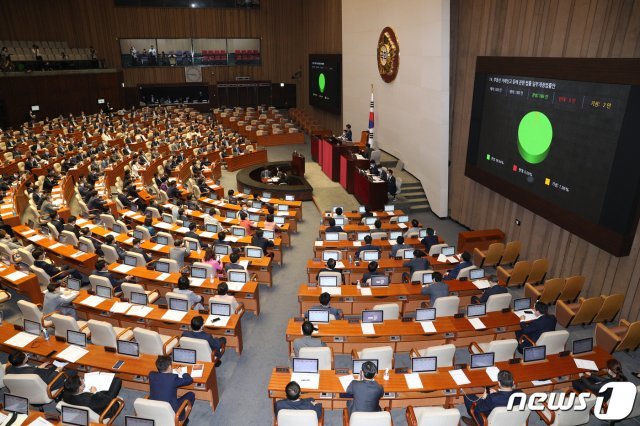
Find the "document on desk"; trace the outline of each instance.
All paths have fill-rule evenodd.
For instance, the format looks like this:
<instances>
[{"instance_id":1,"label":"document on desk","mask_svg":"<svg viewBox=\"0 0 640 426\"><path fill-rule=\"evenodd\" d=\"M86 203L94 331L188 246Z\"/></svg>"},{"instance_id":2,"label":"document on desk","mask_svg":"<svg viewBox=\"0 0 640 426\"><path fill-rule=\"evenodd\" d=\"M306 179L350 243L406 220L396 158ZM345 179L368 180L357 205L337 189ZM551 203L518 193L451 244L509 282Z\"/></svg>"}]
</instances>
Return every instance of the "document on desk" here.
<instances>
[{"instance_id":1,"label":"document on desk","mask_svg":"<svg viewBox=\"0 0 640 426\"><path fill-rule=\"evenodd\" d=\"M345 268L345 264L341 261L337 261L336 264L336 268L340 269L344 269Z\"/></svg>"},{"instance_id":2,"label":"document on desk","mask_svg":"<svg viewBox=\"0 0 640 426\"><path fill-rule=\"evenodd\" d=\"M407 385L408 389L421 389L424 387L421 381L421 379L419 373L410 373L404 375Z\"/></svg>"},{"instance_id":3,"label":"document on desk","mask_svg":"<svg viewBox=\"0 0 640 426\"><path fill-rule=\"evenodd\" d=\"M229 289L229 290L236 291L241 291L243 288L245 284L246 283L239 282L227 281L227 285Z\"/></svg>"},{"instance_id":4,"label":"document on desk","mask_svg":"<svg viewBox=\"0 0 640 426\"><path fill-rule=\"evenodd\" d=\"M328 293L332 296L340 296L341 294L341 288L339 287L321 287L322 291Z\"/></svg>"},{"instance_id":5,"label":"document on desk","mask_svg":"<svg viewBox=\"0 0 640 426\"><path fill-rule=\"evenodd\" d=\"M203 284L205 279L201 278L195 278L191 277L189 279L190 281L190 285L195 287L199 287Z\"/></svg>"},{"instance_id":6,"label":"document on desk","mask_svg":"<svg viewBox=\"0 0 640 426\"><path fill-rule=\"evenodd\" d=\"M46 238L43 235L39 234L36 235L34 235L28 238L29 241L36 242Z\"/></svg>"},{"instance_id":7,"label":"document on desk","mask_svg":"<svg viewBox=\"0 0 640 426\"><path fill-rule=\"evenodd\" d=\"M112 383L115 374L107 372L91 372L89 373L85 373L84 377L84 381L85 389L90 389L91 387L95 387L97 391L108 391Z\"/></svg>"},{"instance_id":8,"label":"document on desk","mask_svg":"<svg viewBox=\"0 0 640 426\"><path fill-rule=\"evenodd\" d=\"M581 369L589 370L594 371L599 371L599 370L595 362L591 360L586 360L582 359L574 358L574 361L577 367Z\"/></svg>"},{"instance_id":9,"label":"document on desk","mask_svg":"<svg viewBox=\"0 0 640 426\"><path fill-rule=\"evenodd\" d=\"M128 310L127 314L130 315L144 318L145 317L152 311L153 311L153 307L138 305L134 305Z\"/></svg>"},{"instance_id":10,"label":"document on desk","mask_svg":"<svg viewBox=\"0 0 640 426\"><path fill-rule=\"evenodd\" d=\"M345 392L346 392L348 387L350 384L354 379L353 375L347 375L343 376L340 376L338 377L341 384Z\"/></svg>"},{"instance_id":11,"label":"document on desk","mask_svg":"<svg viewBox=\"0 0 640 426\"><path fill-rule=\"evenodd\" d=\"M220 327L226 327L229 321L230 317L231 316L217 315L209 315L205 323L205 325L209 326ZM212 323L212 321L216 318L220 319Z\"/></svg>"},{"instance_id":12,"label":"document on desk","mask_svg":"<svg viewBox=\"0 0 640 426\"><path fill-rule=\"evenodd\" d=\"M240 265L246 270L248 268L250 261L248 260L241 260L237 263Z\"/></svg>"},{"instance_id":13,"label":"document on desk","mask_svg":"<svg viewBox=\"0 0 640 426\"><path fill-rule=\"evenodd\" d=\"M439 254L437 258L437 261L442 263L446 263L447 259L447 256L443 255L444 254Z\"/></svg>"},{"instance_id":14,"label":"document on desk","mask_svg":"<svg viewBox=\"0 0 640 426\"><path fill-rule=\"evenodd\" d=\"M82 305L93 307L96 307L103 302L108 300L100 296L92 295L85 299L80 302L81 306Z\"/></svg>"},{"instance_id":15,"label":"document on desk","mask_svg":"<svg viewBox=\"0 0 640 426\"><path fill-rule=\"evenodd\" d=\"M368 228L371 230L375 229L375 225L371 224L366 226L370 227Z\"/></svg>"},{"instance_id":16,"label":"document on desk","mask_svg":"<svg viewBox=\"0 0 640 426\"><path fill-rule=\"evenodd\" d=\"M151 250L156 251L162 251L164 247L166 247L165 245L161 244L157 244L153 246Z\"/></svg>"},{"instance_id":17,"label":"document on desk","mask_svg":"<svg viewBox=\"0 0 640 426\"><path fill-rule=\"evenodd\" d=\"M323 245L323 241L315 241L314 244L315 247L322 247Z\"/></svg>"},{"instance_id":18,"label":"document on desk","mask_svg":"<svg viewBox=\"0 0 640 426\"><path fill-rule=\"evenodd\" d=\"M277 211L276 214L276 216L289 216L289 212L287 211Z\"/></svg>"},{"instance_id":19,"label":"document on desk","mask_svg":"<svg viewBox=\"0 0 640 426\"><path fill-rule=\"evenodd\" d=\"M488 280L482 279L478 279L480 280L475 280L471 282L479 289L482 290L490 287L490 284Z\"/></svg>"},{"instance_id":20,"label":"document on desk","mask_svg":"<svg viewBox=\"0 0 640 426\"><path fill-rule=\"evenodd\" d=\"M196 364L192 366L190 376L193 378L200 378L203 376L204 366L203 364Z\"/></svg>"},{"instance_id":21,"label":"document on desk","mask_svg":"<svg viewBox=\"0 0 640 426\"><path fill-rule=\"evenodd\" d=\"M319 384L320 374L308 373L292 373L290 381L294 381L298 383L302 389L310 389L314 390L319 388Z\"/></svg>"},{"instance_id":22,"label":"document on desk","mask_svg":"<svg viewBox=\"0 0 640 426\"><path fill-rule=\"evenodd\" d=\"M17 281L24 278L28 276L28 275L20 271L16 271L4 277L7 279L13 282Z\"/></svg>"},{"instance_id":23,"label":"document on desk","mask_svg":"<svg viewBox=\"0 0 640 426\"><path fill-rule=\"evenodd\" d=\"M259 211L259 209L251 207L250 206L247 210L251 213L258 213Z\"/></svg>"},{"instance_id":24,"label":"document on desk","mask_svg":"<svg viewBox=\"0 0 640 426\"><path fill-rule=\"evenodd\" d=\"M366 335L373 335L375 334L375 330L374 325L373 323L361 323L361 329L363 334Z\"/></svg>"},{"instance_id":25,"label":"document on desk","mask_svg":"<svg viewBox=\"0 0 640 426\"><path fill-rule=\"evenodd\" d=\"M213 232L204 231L199 234L202 238L206 238L209 239L213 238L214 234Z\"/></svg>"},{"instance_id":26,"label":"document on desk","mask_svg":"<svg viewBox=\"0 0 640 426\"><path fill-rule=\"evenodd\" d=\"M40 336L24 332L20 332L15 335L4 342L5 344L10 346L22 348L29 344Z\"/></svg>"},{"instance_id":27,"label":"document on desk","mask_svg":"<svg viewBox=\"0 0 640 426\"><path fill-rule=\"evenodd\" d=\"M361 288L363 287L359 288L361 296L372 296L372 292L371 288L367 287Z\"/></svg>"},{"instance_id":28,"label":"document on desk","mask_svg":"<svg viewBox=\"0 0 640 426\"><path fill-rule=\"evenodd\" d=\"M132 304L128 302L115 302L112 307L111 306L110 312L115 313L119 313L124 314L130 308L131 308Z\"/></svg>"},{"instance_id":29,"label":"document on desk","mask_svg":"<svg viewBox=\"0 0 640 426\"><path fill-rule=\"evenodd\" d=\"M408 228L406 227L408 226L404 223L399 223L397 224L399 228L404 229Z\"/></svg>"},{"instance_id":30,"label":"document on desk","mask_svg":"<svg viewBox=\"0 0 640 426\"><path fill-rule=\"evenodd\" d=\"M120 264L112 269L114 270L114 271L119 273L126 274L131 270L135 267L133 267L125 264Z\"/></svg>"},{"instance_id":31,"label":"document on desk","mask_svg":"<svg viewBox=\"0 0 640 426\"><path fill-rule=\"evenodd\" d=\"M128 211L124 213L123 216L128 217L135 215L136 213L132 211Z\"/></svg>"},{"instance_id":32,"label":"document on desk","mask_svg":"<svg viewBox=\"0 0 640 426\"><path fill-rule=\"evenodd\" d=\"M76 251L75 253L71 254L72 259L73 258L77 258L80 257L86 253L82 251Z\"/></svg>"},{"instance_id":33,"label":"document on desk","mask_svg":"<svg viewBox=\"0 0 640 426\"><path fill-rule=\"evenodd\" d=\"M119 237L120 234L115 232L111 232L106 235L110 235L114 237L115 238Z\"/></svg>"},{"instance_id":34,"label":"document on desk","mask_svg":"<svg viewBox=\"0 0 640 426\"><path fill-rule=\"evenodd\" d=\"M459 259L455 256L447 256L446 259L449 262L453 264L454 263L459 263Z\"/></svg>"},{"instance_id":35,"label":"document on desk","mask_svg":"<svg viewBox=\"0 0 640 426\"><path fill-rule=\"evenodd\" d=\"M531 381L534 386L539 386L551 384L553 383L552 380L533 380Z\"/></svg>"},{"instance_id":36,"label":"document on desk","mask_svg":"<svg viewBox=\"0 0 640 426\"><path fill-rule=\"evenodd\" d=\"M189 228L187 227L179 227L176 231L176 232L181 233L185 233L189 231Z\"/></svg>"},{"instance_id":37,"label":"document on desk","mask_svg":"<svg viewBox=\"0 0 640 426\"><path fill-rule=\"evenodd\" d=\"M166 311L166 312L162 317L161 319L164 320L176 322L180 322L185 316L188 313L184 311L172 310L170 309Z\"/></svg>"},{"instance_id":38,"label":"document on desk","mask_svg":"<svg viewBox=\"0 0 640 426\"><path fill-rule=\"evenodd\" d=\"M163 222L159 222L155 224L155 228L156 227L163 229L171 229L173 226L170 224Z\"/></svg>"},{"instance_id":39,"label":"document on desk","mask_svg":"<svg viewBox=\"0 0 640 426\"><path fill-rule=\"evenodd\" d=\"M520 319L523 315L524 317L523 321L521 318L521 321L526 322L531 321L537 318L536 315L533 310L527 309L525 310L514 311L514 314L518 316Z\"/></svg>"},{"instance_id":40,"label":"document on desk","mask_svg":"<svg viewBox=\"0 0 640 426\"><path fill-rule=\"evenodd\" d=\"M436 333L437 331L432 321L419 321L420 325L421 325L424 332L427 333Z\"/></svg>"},{"instance_id":41,"label":"document on desk","mask_svg":"<svg viewBox=\"0 0 640 426\"><path fill-rule=\"evenodd\" d=\"M81 347L73 345L69 345L67 348L57 354L55 357L63 359L72 363L76 362L85 355L89 352L89 351Z\"/></svg>"},{"instance_id":42,"label":"document on desk","mask_svg":"<svg viewBox=\"0 0 640 426\"><path fill-rule=\"evenodd\" d=\"M484 324L480 319L481 318L471 318L467 320L469 321L469 323L477 330L482 330L487 328Z\"/></svg>"},{"instance_id":43,"label":"document on desk","mask_svg":"<svg viewBox=\"0 0 640 426\"><path fill-rule=\"evenodd\" d=\"M47 248L51 249L55 249L59 247L61 247L64 245L60 243L56 243L51 245Z\"/></svg>"},{"instance_id":44,"label":"document on desk","mask_svg":"<svg viewBox=\"0 0 640 426\"><path fill-rule=\"evenodd\" d=\"M362 241L353 241L353 246L356 247L361 247L362 245Z\"/></svg>"},{"instance_id":45,"label":"document on desk","mask_svg":"<svg viewBox=\"0 0 640 426\"><path fill-rule=\"evenodd\" d=\"M79 294L78 291L68 290L66 290L61 294L60 298L66 302L68 302L74 300L78 295Z\"/></svg>"},{"instance_id":46,"label":"document on desk","mask_svg":"<svg viewBox=\"0 0 640 426\"><path fill-rule=\"evenodd\" d=\"M467 376L466 375L463 370L459 369L455 370L450 370L449 373L457 385L463 385L471 383Z\"/></svg>"},{"instance_id":47,"label":"document on desk","mask_svg":"<svg viewBox=\"0 0 640 426\"><path fill-rule=\"evenodd\" d=\"M493 366L486 368L486 372L489 377L493 382L497 382L498 380L498 374L500 370L499 368L495 366Z\"/></svg>"},{"instance_id":48,"label":"document on desk","mask_svg":"<svg viewBox=\"0 0 640 426\"><path fill-rule=\"evenodd\" d=\"M160 281L164 281L170 278L171 274L169 273L160 273L155 279L155 280Z\"/></svg>"},{"instance_id":49,"label":"document on desk","mask_svg":"<svg viewBox=\"0 0 640 426\"><path fill-rule=\"evenodd\" d=\"M30 424L26 426L53 426L53 424L44 418L42 417L37 417L33 422L29 423ZM18 415L16 422L12 423L14 424L12 425L19 426L18 420L21 416L25 416L24 420L22 421L26 420L26 415Z\"/></svg>"},{"instance_id":50,"label":"document on desk","mask_svg":"<svg viewBox=\"0 0 640 426\"><path fill-rule=\"evenodd\" d=\"M135 238L131 237L124 241L125 244L129 245L133 245L133 241L134 239Z\"/></svg>"}]
</instances>

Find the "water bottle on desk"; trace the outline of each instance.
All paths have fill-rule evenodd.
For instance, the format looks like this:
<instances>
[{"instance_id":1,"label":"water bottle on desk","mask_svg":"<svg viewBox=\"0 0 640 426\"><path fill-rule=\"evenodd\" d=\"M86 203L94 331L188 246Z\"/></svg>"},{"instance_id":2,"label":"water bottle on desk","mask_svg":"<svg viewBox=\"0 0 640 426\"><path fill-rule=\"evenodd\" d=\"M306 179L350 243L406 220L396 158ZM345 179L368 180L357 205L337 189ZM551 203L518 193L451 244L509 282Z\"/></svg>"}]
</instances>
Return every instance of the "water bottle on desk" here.
<instances>
[{"instance_id":1,"label":"water bottle on desk","mask_svg":"<svg viewBox=\"0 0 640 426\"><path fill-rule=\"evenodd\" d=\"M45 326L45 328L43 328L43 336L44 340L48 341L49 339L49 335L48 331Z\"/></svg>"}]
</instances>

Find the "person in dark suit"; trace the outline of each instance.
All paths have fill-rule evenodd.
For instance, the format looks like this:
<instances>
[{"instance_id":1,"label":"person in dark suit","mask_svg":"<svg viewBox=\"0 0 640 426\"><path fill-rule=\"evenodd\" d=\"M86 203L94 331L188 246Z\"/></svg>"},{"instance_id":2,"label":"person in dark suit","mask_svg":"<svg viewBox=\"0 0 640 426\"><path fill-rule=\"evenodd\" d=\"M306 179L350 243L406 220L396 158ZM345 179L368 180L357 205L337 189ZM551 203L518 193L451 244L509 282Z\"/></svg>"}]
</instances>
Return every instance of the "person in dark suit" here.
<instances>
[{"instance_id":1,"label":"person in dark suit","mask_svg":"<svg viewBox=\"0 0 640 426\"><path fill-rule=\"evenodd\" d=\"M372 175L377 176L381 173L380 172L377 165L374 160L370 160L370 162L369 173Z\"/></svg>"},{"instance_id":2,"label":"person in dark suit","mask_svg":"<svg viewBox=\"0 0 640 426\"><path fill-rule=\"evenodd\" d=\"M433 228L427 228L426 230L427 234L428 235L421 240L421 244L423 244L427 253L429 253L431 247L434 245L439 243L439 239L438 238L435 234L435 232Z\"/></svg>"},{"instance_id":3,"label":"person in dark suit","mask_svg":"<svg viewBox=\"0 0 640 426\"><path fill-rule=\"evenodd\" d=\"M65 230L73 233L77 237L75 238L80 238L80 227L76 225L76 221L77 219L75 216L71 215L68 219L67 223L63 225L63 230Z\"/></svg>"},{"instance_id":4,"label":"person in dark suit","mask_svg":"<svg viewBox=\"0 0 640 426\"><path fill-rule=\"evenodd\" d=\"M254 235L251 240L251 245L262 248L263 252L265 256L267 255L267 251L269 247L273 247L274 245L273 241L267 239L263 237L263 231L259 229Z\"/></svg>"},{"instance_id":5,"label":"person in dark suit","mask_svg":"<svg viewBox=\"0 0 640 426\"><path fill-rule=\"evenodd\" d=\"M403 236L399 236L396 240L396 244L391 245L391 253L390 255L392 258L398 256L398 251L402 249L410 249L412 246L408 244L405 244L405 239Z\"/></svg>"},{"instance_id":6,"label":"person in dark suit","mask_svg":"<svg viewBox=\"0 0 640 426\"><path fill-rule=\"evenodd\" d=\"M75 278L82 280L84 282L89 281L81 273L74 268L70 268L67 264L62 268L57 267L51 263L45 261L45 252L42 248L38 247L31 253L34 259L34 265L44 270L46 274L50 277L52 281L56 282L61 280L67 276L70 275Z\"/></svg>"},{"instance_id":7,"label":"person in dark suit","mask_svg":"<svg viewBox=\"0 0 640 426\"><path fill-rule=\"evenodd\" d=\"M195 399L195 394L190 391L178 398L177 393L178 388L189 385L193 383L193 378L187 373L179 375L172 372L172 365L171 356L160 356L156 359L156 365L158 372L149 372L149 399L168 402L176 412L184 401L188 401L193 406ZM184 411L179 420L184 420Z\"/></svg>"},{"instance_id":8,"label":"person in dark suit","mask_svg":"<svg viewBox=\"0 0 640 426\"><path fill-rule=\"evenodd\" d=\"M384 388L374 380L377 373L377 368L372 362L368 361L362 365L360 375L361 379L352 381L347 388L346 392L353 395L353 399L347 402L348 411L350 415L354 412L375 412L382 411L379 402L384 394Z\"/></svg>"},{"instance_id":9,"label":"person in dark suit","mask_svg":"<svg viewBox=\"0 0 640 426\"><path fill-rule=\"evenodd\" d=\"M596 376L590 372L586 372L578 379L573 381L572 384L573 389L577 392L589 392L595 395L599 394L601 389L605 384L616 381L628 381L622 370L620 362L616 358L612 358L607 361L606 375L602 376ZM610 399L612 393L612 389L606 389L603 394L605 402Z\"/></svg>"},{"instance_id":10,"label":"person in dark suit","mask_svg":"<svg viewBox=\"0 0 640 426\"><path fill-rule=\"evenodd\" d=\"M215 356L215 366L218 367L221 365L221 358L225 351L226 345L226 338L224 337L216 338L202 330L204 323L204 319L200 315L193 317L190 324L191 330L183 332L182 336L197 339L206 340Z\"/></svg>"},{"instance_id":11,"label":"person in dark suit","mask_svg":"<svg viewBox=\"0 0 640 426\"><path fill-rule=\"evenodd\" d=\"M176 182L177 181L173 180L169 182L169 186L167 192L168 197L171 199L181 199L181 193L179 189L178 190Z\"/></svg>"},{"instance_id":12,"label":"person in dark suit","mask_svg":"<svg viewBox=\"0 0 640 426\"><path fill-rule=\"evenodd\" d=\"M403 281L409 282L414 272L424 270L430 269L430 263L425 257L426 254L422 251L417 249L413 251L414 258L403 262L403 267L408 267L410 272L403 272Z\"/></svg>"},{"instance_id":13,"label":"person in dark suit","mask_svg":"<svg viewBox=\"0 0 640 426\"><path fill-rule=\"evenodd\" d=\"M521 330L516 331L516 338L519 342L518 346L518 350L521 354L523 348L526 347L532 346L531 341L536 342L542 334L542 333L555 330L557 321L555 316L548 313L548 305L539 301L535 305L535 311L536 319L527 322L523 321L520 324ZM524 316L521 316L521 321L524 320ZM525 335L528 339L524 338Z\"/></svg>"},{"instance_id":14,"label":"person in dark suit","mask_svg":"<svg viewBox=\"0 0 640 426\"><path fill-rule=\"evenodd\" d=\"M301 390L299 385L294 381L288 383L285 389L287 399L280 400L275 403L274 407L276 419L279 411L284 409L291 410L312 410L316 412L318 419L320 419L322 415L322 404L317 404L313 398L305 398L301 399L300 396Z\"/></svg>"},{"instance_id":15,"label":"person in dark suit","mask_svg":"<svg viewBox=\"0 0 640 426\"><path fill-rule=\"evenodd\" d=\"M136 238L134 238L132 242L132 248L129 250L132 252L141 254L144 258L146 263L151 262L152 258L145 250L140 247L141 241L140 239Z\"/></svg>"},{"instance_id":16,"label":"person in dark suit","mask_svg":"<svg viewBox=\"0 0 640 426\"><path fill-rule=\"evenodd\" d=\"M491 389L489 393L485 392L482 396L472 395L468 395L464 397L464 402L468 413L478 421L477 426L485 426L481 414L489 416L494 408L507 406L511 394L518 391L514 389L514 382L512 373L506 370L501 370L498 374L498 391ZM475 426L476 422L472 418L464 416L462 419L463 423L471 426Z\"/></svg>"},{"instance_id":17,"label":"person in dark suit","mask_svg":"<svg viewBox=\"0 0 640 426\"><path fill-rule=\"evenodd\" d=\"M50 214L49 218L50 222L56 229L60 234L64 229L65 224L63 219L58 216L57 211L52 211Z\"/></svg>"},{"instance_id":18,"label":"person in dark suit","mask_svg":"<svg viewBox=\"0 0 640 426\"><path fill-rule=\"evenodd\" d=\"M459 264L455 267L447 272L446 278L451 280L457 278L460 271L465 268L472 266L471 257L470 253L464 251L461 256L462 260Z\"/></svg>"},{"instance_id":19,"label":"person in dark suit","mask_svg":"<svg viewBox=\"0 0 640 426\"><path fill-rule=\"evenodd\" d=\"M127 280L131 280L134 278L128 275L123 279L115 279L107 269L107 264L104 259L100 259L96 261L95 266L96 270L92 274L107 278L113 288L114 293L121 293L121 284Z\"/></svg>"},{"instance_id":20,"label":"person in dark suit","mask_svg":"<svg viewBox=\"0 0 640 426\"><path fill-rule=\"evenodd\" d=\"M10 354L8 360L10 365L6 369L6 374L36 374L48 385L53 381L62 369L62 367L56 368L53 364L47 363L42 364L39 366L32 366L28 364L29 357L23 352L18 349ZM61 388L64 384L65 379L63 375L53 384L52 389L55 390Z\"/></svg>"},{"instance_id":21,"label":"person in dark suit","mask_svg":"<svg viewBox=\"0 0 640 426\"><path fill-rule=\"evenodd\" d=\"M320 272L326 271L333 272L339 272L341 275L341 282L343 281L342 270L336 268L337 263L335 259L332 258L326 261L326 267L320 270L316 276L317 281L320 274Z\"/></svg>"},{"instance_id":22,"label":"person in dark suit","mask_svg":"<svg viewBox=\"0 0 640 426\"><path fill-rule=\"evenodd\" d=\"M364 273L362 278L362 282L365 283L369 280L374 276L384 276L384 273L378 272L378 262L376 261L371 261L367 266L368 271Z\"/></svg>"},{"instance_id":23,"label":"person in dark suit","mask_svg":"<svg viewBox=\"0 0 640 426\"><path fill-rule=\"evenodd\" d=\"M471 301L475 304L482 303L486 303L490 296L504 293L508 293L506 286L498 285L498 279L496 275L491 275L488 280L491 286L485 289L480 297L476 296L472 296Z\"/></svg>"},{"instance_id":24,"label":"person in dark suit","mask_svg":"<svg viewBox=\"0 0 640 426\"><path fill-rule=\"evenodd\" d=\"M447 283L443 282L443 275L439 272L435 272L432 274L433 282L430 284L423 285L421 290L421 294L425 296L429 296L430 300L430 307L433 307L436 300L440 297L444 297L449 296L449 288Z\"/></svg>"},{"instance_id":25,"label":"person in dark suit","mask_svg":"<svg viewBox=\"0 0 640 426\"><path fill-rule=\"evenodd\" d=\"M329 221L329 226L325 229L325 233L330 232L343 232L343 228L341 226L337 226L334 218L330 218Z\"/></svg>"},{"instance_id":26,"label":"person in dark suit","mask_svg":"<svg viewBox=\"0 0 640 426\"><path fill-rule=\"evenodd\" d=\"M369 142L367 142L364 150L363 151L363 155L366 159L370 159L371 158L371 154L373 151Z\"/></svg>"},{"instance_id":27,"label":"person in dark suit","mask_svg":"<svg viewBox=\"0 0 640 426\"><path fill-rule=\"evenodd\" d=\"M108 390L98 392L95 387L86 390L84 380L77 375L68 378L64 385L64 390L62 394L63 401L69 404L87 407L99 415L104 411L107 407L119 394L122 384L121 379L114 377ZM105 418L111 418L116 412L119 406L113 405L106 414Z\"/></svg>"},{"instance_id":28,"label":"person in dark suit","mask_svg":"<svg viewBox=\"0 0 640 426\"><path fill-rule=\"evenodd\" d=\"M330 315L334 315L337 320L342 319L343 314L341 310L330 306L331 296L328 292L323 292L319 297L320 305L316 305L311 307L311 309L318 309L328 310Z\"/></svg>"},{"instance_id":29,"label":"person in dark suit","mask_svg":"<svg viewBox=\"0 0 640 426\"><path fill-rule=\"evenodd\" d=\"M194 239L200 243L201 246L203 244L202 243L199 236L195 231L196 231L197 225L195 222L191 222L190 224L189 222L189 231L187 231L184 235L185 238L189 238Z\"/></svg>"},{"instance_id":30,"label":"person in dark suit","mask_svg":"<svg viewBox=\"0 0 640 426\"><path fill-rule=\"evenodd\" d=\"M350 124L346 124L346 128L344 132L344 136L347 141L352 141L353 135Z\"/></svg>"},{"instance_id":31,"label":"person in dark suit","mask_svg":"<svg viewBox=\"0 0 640 426\"><path fill-rule=\"evenodd\" d=\"M387 189L388 193L392 196L392 199L395 199L397 191L397 185L395 176L393 174L393 170L388 168L387 173Z\"/></svg>"},{"instance_id":32,"label":"person in dark suit","mask_svg":"<svg viewBox=\"0 0 640 426\"><path fill-rule=\"evenodd\" d=\"M356 257L360 259L360 254L362 251L369 250L374 250L379 252L380 254L381 248L378 246L372 245L372 238L370 235L366 235L364 239L364 245L359 248L356 252Z\"/></svg>"}]
</instances>

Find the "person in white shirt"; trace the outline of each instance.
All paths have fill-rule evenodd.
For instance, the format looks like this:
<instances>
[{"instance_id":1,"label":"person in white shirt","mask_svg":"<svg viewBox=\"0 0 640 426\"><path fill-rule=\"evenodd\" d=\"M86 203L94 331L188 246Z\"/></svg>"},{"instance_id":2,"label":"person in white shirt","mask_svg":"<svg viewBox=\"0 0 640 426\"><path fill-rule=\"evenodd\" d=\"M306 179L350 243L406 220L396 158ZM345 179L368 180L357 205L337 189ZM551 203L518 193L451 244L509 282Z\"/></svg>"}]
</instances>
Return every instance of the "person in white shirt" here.
<instances>
[{"instance_id":1,"label":"person in white shirt","mask_svg":"<svg viewBox=\"0 0 640 426\"><path fill-rule=\"evenodd\" d=\"M218 286L217 291L217 295L209 300L218 303L225 303L231 305L231 311L232 315L235 312L239 305L235 297L227 294L228 290L228 286L226 282L221 282Z\"/></svg>"}]
</instances>

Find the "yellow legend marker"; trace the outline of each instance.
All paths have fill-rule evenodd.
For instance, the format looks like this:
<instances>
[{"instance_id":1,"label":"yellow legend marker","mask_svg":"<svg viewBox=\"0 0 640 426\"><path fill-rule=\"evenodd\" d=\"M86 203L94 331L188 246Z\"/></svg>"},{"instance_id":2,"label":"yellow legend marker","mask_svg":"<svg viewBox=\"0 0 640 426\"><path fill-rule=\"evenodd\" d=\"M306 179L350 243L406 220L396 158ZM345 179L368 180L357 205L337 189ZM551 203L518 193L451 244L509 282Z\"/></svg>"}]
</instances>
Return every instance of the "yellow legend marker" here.
<instances>
[{"instance_id":1,"label":"yellow legend marker","mask_svg":"<svg viewBox=\"0 0 640 426\"><path fill-rule=\"evenodd\" d=\"M545 185L549 186L550 184L550 180L551 179L547 178L545 180Z\"/></svg>"}]
</instances>

